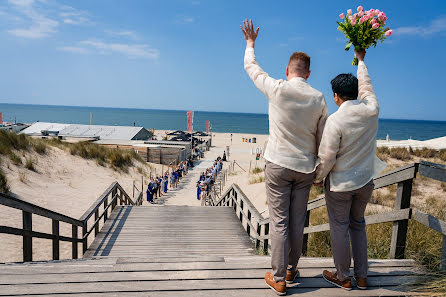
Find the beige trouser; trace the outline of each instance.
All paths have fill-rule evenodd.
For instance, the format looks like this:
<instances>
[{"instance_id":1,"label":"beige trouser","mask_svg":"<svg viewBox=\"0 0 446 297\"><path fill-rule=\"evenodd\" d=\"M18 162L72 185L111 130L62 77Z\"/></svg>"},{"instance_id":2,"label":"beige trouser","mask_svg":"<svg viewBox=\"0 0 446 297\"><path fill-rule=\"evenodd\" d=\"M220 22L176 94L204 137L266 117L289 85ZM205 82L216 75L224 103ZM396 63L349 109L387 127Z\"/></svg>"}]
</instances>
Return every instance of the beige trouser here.
<instances>
[{"instance_id":1,"label":"beige trouser","mask_svg":"<svg viewBox=\"0 0 446 297\"><path fill-rule=\"evenodd\" d=\"M345 192L331 192L329 178L326 178L325 187L326 203L328 212L330 228L330 232L333 256L338 278L342 281L349 278L351 261L350 248L351 241L352 252L354 261L354 273L356 277L363 278L367 277L368 264L367 249L367 239L366 235L364 214L366 206L370 199L374 188L373 180L359 189Z\"/></svg>"},{"instance_id":2,"label":"beige trouser","mask_svg":"<svg viewBox=\"0 0 446 297\"><path fill-rule=\"evenodd\" d=\"M303 233L309 194L314 178L314 173L305 174L285 168L267 161L266 165L265 174L266 191L267 195L270 221L271 261L274 279L276 281L283 281L286 275L286 270L294 271L302 252Z\"/></svg>"}]
</instances>

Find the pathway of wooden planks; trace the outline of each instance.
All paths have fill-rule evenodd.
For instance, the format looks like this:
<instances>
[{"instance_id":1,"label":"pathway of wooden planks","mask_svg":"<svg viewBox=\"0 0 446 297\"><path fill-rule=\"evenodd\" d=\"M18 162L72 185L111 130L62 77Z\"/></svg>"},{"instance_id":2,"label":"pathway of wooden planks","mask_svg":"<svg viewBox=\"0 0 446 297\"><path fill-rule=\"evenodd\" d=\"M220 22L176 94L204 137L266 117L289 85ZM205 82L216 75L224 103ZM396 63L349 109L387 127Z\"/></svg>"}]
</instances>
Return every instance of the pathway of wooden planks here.
<instances>
[{"instance_id":1,"label":"pathway of wooden planks","mask_svg":"<svg viewBox=\"0 0 446 297\"><path fill-rule=\"evenodd\" d=\"M254 254L253 243L241 226L239 221L231 208L215 207L162 206L132 207L124 206L116 208L85 255L84 259L64 261L55 261L0 265L0 296L67 296L210 296L214 297L239 296L276 296L265 284L263 280L264 274L270 270L270 258L266 256L258 256ZM370 260L369 289L365 291L353 290L348 292L331 286L321 278L322 269L333 269L333 260L326 258L302 258L299 264L300 276L297 282L288 287L288 295L315 296L407 296L408 286L418 279L420 270L412 260Z\"/></svg>"}]
</instances>

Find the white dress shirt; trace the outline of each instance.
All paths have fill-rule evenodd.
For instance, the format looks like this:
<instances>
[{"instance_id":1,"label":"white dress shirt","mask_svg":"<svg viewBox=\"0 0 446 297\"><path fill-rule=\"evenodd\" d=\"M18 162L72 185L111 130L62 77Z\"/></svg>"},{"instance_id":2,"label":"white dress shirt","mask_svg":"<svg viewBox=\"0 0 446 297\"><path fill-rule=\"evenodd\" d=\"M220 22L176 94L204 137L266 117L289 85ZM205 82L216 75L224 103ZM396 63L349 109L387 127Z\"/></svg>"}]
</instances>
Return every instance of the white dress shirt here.
<instances>
[{"instance_id":1,"label":"white dress shirt","mask_svg":"<svg viewBox=\"0 0 446 297\"><path fill-rule=\"evenodd\" d=\"M260 68L256 60L253 48L247 48L245 52L244 63L244 67L249 76L253 81L255 85L269 100L269 137L267 147L263 157L269 161L285 168L304 173L313 173L317 165L317 152L323 129L328 115L328 111L323 94L310 86L304 78L296 77L289 80L277 80L272 78Z\"/></svg>"},{"instance_id":2,"label":"white dress shirt","mask_svg":"<svg viewBox=\"0 0 446 297\"><path fill-rule=\"evenodd\" d=\"M367 184L374 176L385 168L385 164L376 157L376 137L378 125L378 120L379 108L378 101L373 89L366 65L360 60L357 72L358 82L359 100L349 101L345 101L334 114L328 117L323 134L319 149L320 164L317 168L315 182L321 182L329 173L330 183L330 190L334 192L340 192L356 190Z\"/></svg>"}]
</instances>

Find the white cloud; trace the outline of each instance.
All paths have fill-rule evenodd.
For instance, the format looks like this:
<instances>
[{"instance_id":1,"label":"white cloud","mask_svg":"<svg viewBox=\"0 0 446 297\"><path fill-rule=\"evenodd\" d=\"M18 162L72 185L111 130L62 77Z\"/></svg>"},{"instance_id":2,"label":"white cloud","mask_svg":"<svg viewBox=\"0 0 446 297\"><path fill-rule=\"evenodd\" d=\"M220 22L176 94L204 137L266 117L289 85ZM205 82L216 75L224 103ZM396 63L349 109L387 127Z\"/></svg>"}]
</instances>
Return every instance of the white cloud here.
<instances>
[{"instance_id":1,"label":"white cloud","mask_svg":"<svg viewBox=\"0 0 446 297\"><path fill-rule=\"evenodd\" d=\"M394 30L394 33L398 35L413 35L424 36L424 37L433 35L439 33L446 32L446 17L440 17L430 22L430 24L426 26L411 26L401 27Z\"/></svg>"},{"instance_id":2,"label":"white cloud","mask_svg":"<svg viewBox=\"0 0 446 297\"><path fill-rule=\"evenodd\" d=\"M114 36L125 37L132 39L138 39L138 38L137 34L132 31L126 31L122 30L124 31L105 31L109 34Z\"/></svg>"},{"instance_id":3,"label":"white cloud","mask_svg":"<svg viewBox=\"0 0 446 297\"><path fill-rule=\"evenodd\" d=\"M19 37L30 38L34 38L34 39L47 37L54 33L59 24L58 22L52 19L48 18L39 12L35 9L33 0L9 0L9 3L12 4L17 11L25 16L27 21L31 24L26 28L20 28L12 29L8 31L9 33Z\"/></svg>"},{"instance_id":4,"label":"white cloud","mask_svg":"<svg viewBox=\"0 0 446 297\"><path fill-rule=\"evenodd\" d=\"M56 48L60 51L63 51L72 53L81 54L87 54L89 52L86 48L74 46L66 46L64 47L60 47Z\"/></svg>"},{"instance_id":5,"label":"white cloud","mask_svg":"<svg viewBox=\"0 0 446 297\"><path fill-rule=\"evenodd\" d=\"M62 10L64 11L59 14L61 18L62 18L64 23L74 25L90 24L91 22L90 17L89 19L89 14L85 11L78 10L70 6L62 6Z\"/></svg>"},{"instance_id":6,"label":"white cloud","mask_svg":"<svg viewBox=\"0 0 446 297\"><path fill-rule=\"evenodd\" d=\"M195 21L194 17L186 16L180 16L182 17L177 17L175 21L175 23L180 24L189 24L194 22Z\"/></svg>"},{"instance_id":7,"label":"white cloud","mask_svg":"<svg viewBox=\"0 0 446 297\"><path fill-rule=\"evenodd\" d=\"M147 44L134 44L112 43L107 43L100 41L85 40L87 41L81 41L80 44L94 48L98 50L102 54L115 53L119 53L124 55L130 58L142 58L156 60L159 56L159 50L150 48Z\"/></svg>"}]
</instances>

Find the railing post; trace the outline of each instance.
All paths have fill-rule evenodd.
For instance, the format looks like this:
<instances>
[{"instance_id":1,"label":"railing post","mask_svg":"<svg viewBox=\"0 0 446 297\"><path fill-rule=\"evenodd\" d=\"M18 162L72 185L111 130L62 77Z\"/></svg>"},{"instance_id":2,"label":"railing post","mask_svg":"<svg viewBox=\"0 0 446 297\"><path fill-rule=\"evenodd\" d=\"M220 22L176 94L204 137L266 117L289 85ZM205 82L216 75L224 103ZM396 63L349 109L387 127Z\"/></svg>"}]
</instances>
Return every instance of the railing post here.
<instances>
[{"instance_id":1,"label":"railing post","mask_svg":"<svg viewBox=\"0 0 446 297\"><path fill-rule=\"evenodd\" d=\"M33 251L32 244L32 238L31 234L24 234L23 237L23 260L24 262L28 262L32 261L32 255ZM22 211L23 230L26 231L32 231L32 215L30 212Z\"/></svg>"},{"instance_id":2,"label":"railing post","mask_svg":"<svg viewBox=\"0 0 446 297\"><path fill-rule=\"evenodd\" d=\"M268 239L264 239L263 245L263 249L265 254L268 254ZM265 236L269 234L269 223L263 225L264 227L264 234Z\"/></svg>"},{"instance_id":3,"label":"railing post","mask_svg":"<svg viewBox=\"0 0 446 297\"><path fill-rule=\"evenodd\" d=\"M242 225L243 227L243 215L244 205L243 200L240 200L239 218Z\"/></svg>"},{"instance_id":4,"label":"railing post","mask_svg":"<svg viewBox=\"0 0 446 297\"><path fill-rule=\"evenodd\" d=\"M257 250L260 246L260 240L258 239L261 235L261 227L259 222L257 222L257 228L256 232L257 234L256 243L255 245Z\"/></svg>"},{"instance_id":5,"label":"railing post","mask_svg":"<svg viewBox=\"0 0 446 297\"><path fill-rule=\"evenodd\" d=\"M104 223L105 223L108 217L108 210L106 210L106 208L108 205L108 198L109 197L105 198L104 203Z\"/></svg>"},{"instance_id":6,"label":"railing post","mask_svg":"<svg viewBox=\"0 0 446 297\"><path fill-rule=\"evenodd\" d=\"M302 253L305 257L307 254L308 246L308 242L309 234L304 234L303 238ZM310 212L311 211L307 211L306 213L306 217L304 225L304 227L308 227L309 226Z\"/></svg>"},{"instance_id":7,"label":"railing post","mask_svg":"<svg viewBox=\"0 0 446 297\"><path fill-rule=\"evenodd\" d=\"M249 236L250 236L250 231L251 231L249 223L251 222L251 212L248 207L248 211L247 215L249 224L248 222L247 225L247 230L246 230Z\"/></svg>"},{"instance_id":8,"label":"railing post","mask_svg":"<svg viewBox=\"0 0 446 297\"><path fill-rule=\"evenodd\" d=\"M112 191L112 198L111 196L112 202L111 211L113 211L113 210L117 204L117 199L115 199L115 197L117 194L117 187L115 187ZM122 196L122 191L120 191L120 192Z\"/></svg>"},{"instance_id":9,"label":"railing post","mask_svg":"<svg viewBox=\"0 0 446 297\"><path fill-rule=\"evenodd\" d=\"M390 256L391 259L403 259L405 254L406 240L408 225L408 219L393 222L392 237L391 239ZM410 207L411 194L412 190L413 178L405 181L398 183L397 194L395 204L395 210L405 209Z\"/></svg>"},{"instance_id":10,"label":"railing post","mask_svg":"<svg viewBox=\"0 0 446 297\"><path fill-rule=\"evenodd\" d=\"M86 220L83 224L82 229L82 234L83 240L82 238L83 253L81 254L85 254L86 250L87 252L88 244L88 236L84 237L86 235L87 231L87 222Z\"/></svg>"},{"instance_id":11,"label":"railing post","mask_svg":"<svg viewBox=\"0 0 446 297\"><path fill-rule=\"evenodd\" d=\"M78 228L76 225L72 225L72 240L73 238L72 245L72 259L77 259L78 257Z\"/></svg>"},{"instance_id":12,"label":"railing post","mask_svg":"<svg viewBox=\"0 0 446 297\"><path fill-rule=\"evenodd\" d=\"M53 260L59 260L60 256L59 255L60 250L59 245L59 221L53 219L52 222L52 233L55 237L52 241L52 248Z\"/></svg>"},{"instance_id":13,"label":"railing post","mask_svg":"<svg viewBox=\"0 0 446 297\"><path fill-rule=\"evenodd\" d=\"M95 212L94 217L95 223L96 221L95 230L95 238L99 232L99 222L96 222L98 220L99 214L99 209L97 208Z\"/></svg>"}]
</instances>

